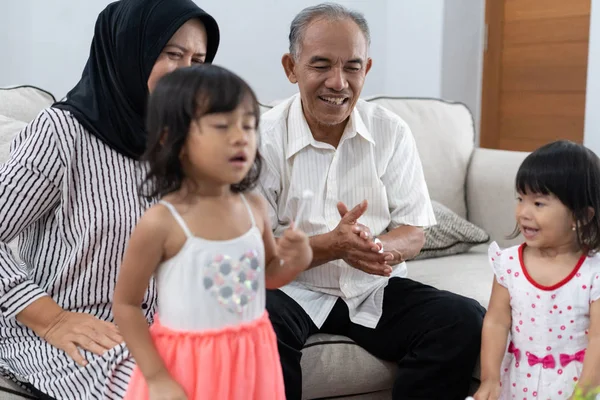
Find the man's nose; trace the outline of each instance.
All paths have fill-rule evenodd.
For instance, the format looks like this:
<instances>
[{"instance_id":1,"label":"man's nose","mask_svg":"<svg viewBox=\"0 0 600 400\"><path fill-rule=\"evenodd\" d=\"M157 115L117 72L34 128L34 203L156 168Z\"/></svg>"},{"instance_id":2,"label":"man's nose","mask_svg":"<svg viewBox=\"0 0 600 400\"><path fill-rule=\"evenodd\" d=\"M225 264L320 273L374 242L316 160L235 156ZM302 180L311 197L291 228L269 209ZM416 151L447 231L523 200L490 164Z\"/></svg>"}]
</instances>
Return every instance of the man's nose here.
<instances>
[{"instance_id":1,"label":"man's nose","mask_svg":"<svg viewBox=\"0 0 600 400\"><path fill-rule=\"evenodd\" d=\"M344 73L343 68L339 67L335 67L331 69L330 74L326 82L326 87L335 91L342 91L348 87L348 83Z\"/></svg>"}]
</instances>

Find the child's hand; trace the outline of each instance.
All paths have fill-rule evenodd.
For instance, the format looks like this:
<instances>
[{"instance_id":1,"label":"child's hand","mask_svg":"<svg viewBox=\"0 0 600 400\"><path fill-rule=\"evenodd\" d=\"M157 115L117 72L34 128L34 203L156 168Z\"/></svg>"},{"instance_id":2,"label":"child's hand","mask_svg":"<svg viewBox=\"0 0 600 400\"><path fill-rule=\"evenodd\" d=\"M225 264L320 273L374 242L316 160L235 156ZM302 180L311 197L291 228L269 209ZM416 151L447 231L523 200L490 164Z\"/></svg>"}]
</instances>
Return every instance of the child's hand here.
<instances>
[{"instance_id":1,"label":"child's hand","mask_svg":"<svg viewBox=\"0 0 600 400\"><path fill-rule=\"evenodd\" d=\"M485 380L481 382L480 387L474 395L474 400L498 400L500 396L501 391L500 380Z\"/></svg>"},{"instance_id":2,"label":"child's hand","mask_svg":"<svg viewBox=\"0 0 600 400\"><path fill-rule=\"evenodd\" d=\"M308 236L302 231L294 229L293 225L285 231L283 236L279 240L277 246L277 254L286 268L291 268L304 271L309 266L312 260L313 253L309 243Z\"/></svg>"},{"instance_id":3,"label":"child's hand","mask_svg":"<svg viewBox=\"0 0 600 400\"><path fill-rule=\"evenodd\" d=\"M183 389L175 380L168 376L163 376L150 380L148 380L149 400L189 400Z\"/></svg>"}]
</instances>

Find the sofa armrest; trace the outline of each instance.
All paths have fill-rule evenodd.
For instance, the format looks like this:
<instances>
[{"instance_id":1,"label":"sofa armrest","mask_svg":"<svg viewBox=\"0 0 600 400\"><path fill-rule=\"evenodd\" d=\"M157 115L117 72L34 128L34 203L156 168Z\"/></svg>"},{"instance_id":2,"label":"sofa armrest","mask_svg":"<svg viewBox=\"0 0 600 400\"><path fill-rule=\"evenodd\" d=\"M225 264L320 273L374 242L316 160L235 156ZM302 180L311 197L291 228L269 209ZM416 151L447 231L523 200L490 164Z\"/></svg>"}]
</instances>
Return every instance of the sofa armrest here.
<instances>
[{"instance_id":1,"label":"sofa armrest","mask_svg":"<svg viewBox=\"0 0 600 400\"><path fill-rule=\"evenodd\" d=\"M519 243L522 239L509 240L505 238L515 229L515 177L521 163L529 153L521 152L475 148L468 170L466 187L468 218L471 222L485 230L493 241L497 241L500 246L504 247Z\"/></svg>"}]
</instances>

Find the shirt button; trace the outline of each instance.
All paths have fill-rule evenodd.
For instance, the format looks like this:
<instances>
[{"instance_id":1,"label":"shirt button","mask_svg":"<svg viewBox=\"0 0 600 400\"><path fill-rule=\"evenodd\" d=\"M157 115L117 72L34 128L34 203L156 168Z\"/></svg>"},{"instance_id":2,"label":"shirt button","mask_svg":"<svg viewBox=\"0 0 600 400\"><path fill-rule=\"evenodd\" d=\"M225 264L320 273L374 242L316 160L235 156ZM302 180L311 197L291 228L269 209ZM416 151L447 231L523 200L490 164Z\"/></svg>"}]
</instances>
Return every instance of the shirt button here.
<instances>
[{"instance_id":1,"label":"shirt button","mask_svg":"<svg viewBox=\"0 0 600 400\"><path fill-rule=\"evenodd\" d=\"M9 309L6 308L8 307L2 306L0 307L0 311L5 312Z\"/></svg>"},{"instance_id":2,"label":"shirt button","mask_svg":"<svg viewBox=\"0 0 600 400\"><path fill-rule=\"evenodd\" d=\"M145 310L146 309L148 308L148 305L145 303L144 302L141 306L141 308Z\"/></svg>"}]
</instances>

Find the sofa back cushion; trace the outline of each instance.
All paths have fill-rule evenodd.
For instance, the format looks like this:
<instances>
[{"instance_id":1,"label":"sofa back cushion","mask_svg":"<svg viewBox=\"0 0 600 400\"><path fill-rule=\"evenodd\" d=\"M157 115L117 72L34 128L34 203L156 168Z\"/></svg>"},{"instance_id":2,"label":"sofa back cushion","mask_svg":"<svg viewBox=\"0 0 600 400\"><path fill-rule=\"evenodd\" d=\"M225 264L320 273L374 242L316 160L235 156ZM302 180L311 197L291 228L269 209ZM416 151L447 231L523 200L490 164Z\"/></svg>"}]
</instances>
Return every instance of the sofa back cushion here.
<instances>
[{"instance_id":1,"label":"sofa back cushion","mask_svg":"<svg viewBox=\"0 0 600 400\"><path fill-rule=\"evenodd\" d=\"M33 120L41 110L48 107L55 102L54 96L50 93L41 89L31 86L15 86L17 87L0 88L0 116L3 116L27 123Z\"/></svg>"},{"instance_id":2,"label":"sofa back cushion","mask_svg":"<svg viewBox=\"0 0 600 400\"><path fill-rule=\"evenodd\" d=\"M52 94L32 86L20 86L8 88L0 88L0 164L5 162L9 155L10 144L15 136L44 109L52 105L55 100Z\"/></svg>"}]
</instances>

